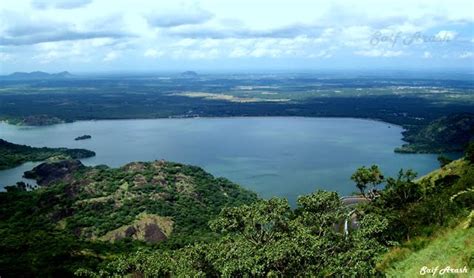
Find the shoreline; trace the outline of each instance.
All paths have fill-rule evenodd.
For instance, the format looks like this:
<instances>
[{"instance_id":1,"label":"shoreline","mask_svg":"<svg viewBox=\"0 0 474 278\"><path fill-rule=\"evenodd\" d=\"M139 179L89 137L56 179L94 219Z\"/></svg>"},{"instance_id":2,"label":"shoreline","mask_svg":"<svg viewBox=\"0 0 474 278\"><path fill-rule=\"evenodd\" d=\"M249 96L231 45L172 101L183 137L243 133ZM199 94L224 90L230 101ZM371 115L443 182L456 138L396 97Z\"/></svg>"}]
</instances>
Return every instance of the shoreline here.
<instances>
[{"instance_id":1,"label":"shoreline","mask_svg":"<svg viewBox=\"0 0 474 278\"><path fill-rule=\"evenodd\" d=\"M28 125L18 124L12 123L7 119L0 120L0 124L6 124L11 126L26 127L44 127L82 122L110 121L129 121L152 120L178 120L201 119L237 119L260 118L296 118L319 119L349 119L371 121L383 123L403 129L402 132L408 130L402 125L386 121L381 119L375 118L367 118L357 117L347 116L349 117L341 116L296 116L298 115L290 116L269 115L257 116L250 116L240 115L238 116L195 116L191 117L179 116L159 117L143 118L110 118L90 119L66 121L59 123L50 124L44 125Z\"/></svg>"}]
</instances>

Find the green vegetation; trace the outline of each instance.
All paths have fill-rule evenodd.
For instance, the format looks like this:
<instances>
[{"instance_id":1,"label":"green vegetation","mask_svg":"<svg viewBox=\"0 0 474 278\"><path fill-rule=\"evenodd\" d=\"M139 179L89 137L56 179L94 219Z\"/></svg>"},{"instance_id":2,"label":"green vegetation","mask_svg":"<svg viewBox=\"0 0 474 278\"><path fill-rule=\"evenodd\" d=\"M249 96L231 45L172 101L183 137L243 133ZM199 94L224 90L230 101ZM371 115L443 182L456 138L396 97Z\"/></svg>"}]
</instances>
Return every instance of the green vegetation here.
<instances>
[{"instance_id":1,"label":"green vegetation","mask_svg":"<svg viewBox=\"0 0 474 278\"><path fill-rule=\"evenodd\" d=\"M197 167L183 165L175 163L157 161L150 163L132 163L117 169L108 168L104 166L92 167L68 167L81 162L56 162L48 163L49 167L37 166L32 172L43 176L43 180L48 180L48 184L33 191L20 190L24 187L8 187L9 192L0 192L0 273L1 277L36 276L71 276L74 271L80 267L97 267L99 262L109 259L124 252L132 252L140 247L151 250L178 248L199 241L209 241L217 235L208 228L207 222L216 217L222 208L229 206L237 206L254 202L257 198L255 194L245 190L223 178L216 178ZM68 173L63 173L64 169L70 169Z\"/></svg>"},{"instance_id":2,"label":"green vegetation","mask_svg":"<svg viewBox=\"0 0 474 278\"><path fill-rule=\"evenodd\" d=\"M49 159L55 160L68 159L77 159L95 156L95 152L83 149L50 148L45 147L41 148L37 148L24 145L19 145L8 142L0 138L0 170L2 170L15 167L29 161L41 161Z\"/></svg>"},{"instance_id":3,"label":"green vegetation","mask_svg":"<svg viewBox=\"0 0 474 278\"><path fill-rule=\"evenodd\" d=\"M433 269L438 268L438 272L447 267L462 269L465 267L467 271L466 277L473 274L474 260L474 228L467 228L461 224L456 227L443 229L431 237L418 237L407 242L398 247L394 248L384 256L382 261L378 267L384 270L388 277L419 277L420 271L423 266ZM457 274L446 274L442 277L464 277L461 275Z\"/></svg>"},{"instance_id":4,"label":"green vegetation","mask_svg":"<svg viewBox=\"0 0 474 278\"><path fill-rule=\"evenodd\" d=\"M188 117L278 116L331 117L348 117L374 119L400 125L407 130L404 135L409 144L399 149L400 152L439 152L460 151L467 142L466 137L472 137L472 132L462 128L469 125L472 131L472 122L458 121L455 116L442 120L449 115L472 113L474 105L472 80L448 75L415 79L411 76L395 74L388 77L377 75L370 77L346 74L308 74L248 75L244 74L198 75L188 74L182 75L117 76L32 79L0 79L0 118L14 124L31 125L42 125L83 120ZM438 127L446 129L439 132Z\"/></svg>"},{"instance_id":5,"label":"green vegetation","mask_svg":"<svg viewBox=\"0 0 474 278\"><path fill-rule=\"evenodd\" d=\"M378 166L373 164L369 169L364 166L356 170L356 172L351 176L351 180L353 180L356 184L356 186L360 191L363 196L370 199L375 199L375 194L374 196L376 186L382 183L384 178ZM368 185L372 186L369 190L368 195L366 192Z\"/></svg>"},{"instance_id":6,"label":"green vegetation","mask_svg":"<svg viewBox=\"0 0 474 278\"><path fill-rule=\"evenodd\" d=\"M466 149L465 156L467 160L471 163L474 163L474 141L472 142L470 142L470 143Z\"/></svg>"},{"instance_id":7,"label":"green vegetation","mask_svg":"<svg viewBox=\"0 0 474 278\"><path fill-rule=\"evenodd\" d=\"M420 129L412 129L406 132L404 140L410 143L396 149L396 152L408 153L437 152L459 152L465 149L469 143L469 142L474 140L474 114L464 113L442 117L428 124L427 126Z\"/></svg>"},{"instance_id":8,"label":"green vegetation","mask_svg":"<svg viewBox=\"0 0 474 278\"><path fill-rule=\"evenodd\" d=\"M192 277L286 277L307 276L312 277L333 276L350 277L354 276L369 277L376 274L375 266L377 255L385 250L383 234L387 225L386 220L372 214L361 215L359 228L346 236L335 229L333 225L347 214L348 208L343 205L337 193L320 191L299 198L296 210L291 210L286 200L275 198L268 200L262 200L250 205L224 209L216 220L212 221L210 227L222 236L211 243L200 243L177 250L165 252L139 252L130 256L126 254L96 273L81 269L77 274L95 277L109 277L113 275L125 275L133 272L148 277L166 277L171 276Z\"/></svg>"},{"instance_id":9,"label":"green vegetation","mask_svg":"<svg viewBox=\"0 0 474 278\"><path fill-rule=\"evenodd\" d=\"M372 212L379 210L389 219L390 239L402 244L392 248L390 252L384 255L378 265L379 270L386 273L390 277L418 277L420 271L423 266L430 268L447 268L462 268L466 267L469 272L466 277L474 273L474 205L474 166L464 159L454 161L435 171L413 182L414 173L400 172L398 179L389 179L386 189L381 192L381 197L368 206ZM447 277L458 277L453 274L447 275Z\"/></svg>"},{"instance_id":10,"label":"green vegetation","mask_svg":"<svg viewBox=\"0 0 474 278\"><path fill-rule=\"evenodd\" d=\"M445 267L474 269L473 237L474 219L474 164L470 160L473 147L468 147L465 158L451 162L440 169L416 180L416 173L410 170L400 170L398 176L385 178L377 165L359 168L352 177L357 187L370 200L346 207L336 192L319 191L299 198L296 208L291 208L285 199L260 200L252 193L222 178L216 178L197 167L161 161L147 163L137 162L115 169L104 166L86 167L75 161L52 162L38 166L29 173L46 185L32 191L26 191L24 186L8 187L8 192L0 192L0 275L5 276L70 276L75 275L93 277L127 276L146 277L233 277L237 276L260 277L327 276L350 277L372 277L385 275L396 277L416 277L422 267ZM376 190L382 183L385 188Z\"/></svg>"},{"instance_id":11,"label":"green vegetation","mask_svg":"<svg viewBox=\"0 0 474 278\"><path fill-rule=\"evenodd\" d=\"M434 172L415 181L416 173L410 170L406 171L400 170L398 177L386 179L385 188L378 192L379 196L369 203L363 206L365 211L383 215L389 219L390 239L399 242L420 236L430 236L438 230L447 227L451 227L458 224L462 218L467 217L474 208L474 196L472 192L474 181L474 167L465 160L466 159L457 160Z\"/></svg>"},{"instance_id":12,"label":"green vegetation","mask_svg":"<svg viewBox=\"0 0 474 278\"><path fill-rule=\"evenodd\" d=\"M377 166L359 168L352 177L363 193L369 183L374 188L384 181L385 189L374 192L370 202L363 202L354 209L358 225L351 228L348 234L340 232L334 225L347 218L349 208L342 205L336 193L321 191L299 198L297 209L291 210L285 200L275 198L236 208L224 209L216 220L212 221L210 227L221 236L209 243L199 243L176 250L161 252L140 251L122 256L104 266L97 272L82 268L75 274L92 277L103 277L132 274L149 277L173 276L194 277L220 276L229 277L237 276L266 277L314 276L367 277L386 275L396 277L416 277L423 266L430 267L437 263L441 266L468 270L472 274L474 259L472 251L474 206L474 166L463 159L452 162L441 169L415 181L416 173L410 170L400 172L396 178L384 178ZM390 247L390 253L384 253Z\"/></svg>"},{"instance_id":13,"label":"green vegetation","mask_svg":"<svg viewBox=\"0 0 474 278\"><path fill-rule=\"evenodd\" d=\"M27 126L44 126L57 124L64 123L64 121L57 117L45 115L27 115L29 116L19 117L21 118L15 117L9 117L5 119L6 122L10 124L16 125Z\"/></svg>"},{"instance_id":14,"label":"green vegetation","mask_svg":"<svg viewBox=\"0 0 474 278\"><path fill-rule=\"evenodd\" d=\"M453 161L453 160L449 158L444 155L439 155L437 159L440 164L440 166L441 168L447 165Z\"/></svg>"}]
</instances>

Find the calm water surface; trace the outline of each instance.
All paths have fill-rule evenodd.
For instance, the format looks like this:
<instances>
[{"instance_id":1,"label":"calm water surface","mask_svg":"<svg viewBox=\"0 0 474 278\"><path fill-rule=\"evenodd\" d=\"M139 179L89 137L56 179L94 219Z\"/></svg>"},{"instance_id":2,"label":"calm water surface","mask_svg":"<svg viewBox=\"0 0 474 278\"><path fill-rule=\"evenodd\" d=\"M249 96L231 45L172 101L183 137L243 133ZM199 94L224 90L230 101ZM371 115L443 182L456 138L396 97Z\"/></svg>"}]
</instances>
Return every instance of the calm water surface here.
<instances>
[{"instance_id":1,"label":"calm water surface","mask_svg":"<svg viewBox=\"0 0 474 278\"><path fill-rule=\"evenodd\" d=\"M335 190L343 194L348 194L356 190L349 178L351 174L360 165L378 164L387 175L395 175L400 168L413 168L420 174L424 174L438 167L436 155L424 154L395 154L392 149L402 144L401 128L387 123L367 120L342 118L259 117L255 118L214 118L84 121L44 127L19 127L0 123L0 137L11 142L39 147L44 146L53 147L86 148L96 152L98 156L82 160L85 165L106 164L113 167L118 167L132 161L149 161L162 159L196 165L200 166L216 176L223 176L256 192L262 197L280 196L289 198L292 204L298 195L309 193L317 189ZM11 184L20 179L23 172L33 167L36 163L28 163L14 169L0 171L0 187ZM75 141L74 137L90 133L92 140Z\"/></svg>"}]
</instances>

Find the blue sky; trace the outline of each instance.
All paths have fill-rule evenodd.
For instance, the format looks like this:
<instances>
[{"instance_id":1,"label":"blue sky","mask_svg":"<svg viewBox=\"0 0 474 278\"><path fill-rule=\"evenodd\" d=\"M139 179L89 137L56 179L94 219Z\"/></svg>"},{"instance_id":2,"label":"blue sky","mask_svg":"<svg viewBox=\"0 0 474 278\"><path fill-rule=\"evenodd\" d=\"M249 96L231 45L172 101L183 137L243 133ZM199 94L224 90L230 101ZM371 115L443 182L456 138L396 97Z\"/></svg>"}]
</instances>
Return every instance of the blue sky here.
<instances>
[{"instance_id":1,"label":"blue sky","mask_svg":"<svg viewBox=\"0 0 474 278\"><path fill-rule=\"evenodd\" d=\"M206 71L285 70L364 69L431 69L437 70L454 69L474 71L474 1L466 0L357 1L345 0L324 1L308 0L212 0L190 1L122 0L4 0L0 5L0 73L5 74L16 71L29 71L40 70L52 72L66 70L74 72L143 71L167 71L196 70Z\"/></svg>"}]
</instances>

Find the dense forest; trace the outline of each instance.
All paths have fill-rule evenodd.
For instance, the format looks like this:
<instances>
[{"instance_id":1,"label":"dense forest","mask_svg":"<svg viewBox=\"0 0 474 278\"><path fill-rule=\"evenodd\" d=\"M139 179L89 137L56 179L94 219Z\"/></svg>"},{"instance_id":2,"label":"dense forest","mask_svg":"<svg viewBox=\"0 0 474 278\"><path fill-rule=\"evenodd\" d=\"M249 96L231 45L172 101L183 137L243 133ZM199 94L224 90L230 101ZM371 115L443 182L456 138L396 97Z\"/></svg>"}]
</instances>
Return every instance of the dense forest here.
<instances>
[{"instance_id":1,"label":"dense forest","mask_svg":"<svg viewBox=\"0 0 474 278\"><path fill-rule=\"evenodd\" d=\"M466 267L472 272L474 265L473 248L474 226L474 144L470 144L464 158L452 162L426 176L416 179L416 172L402 169L397 177L386 177L376 165L358 168L351 177L365 202L348 205L335 192L319 191L299 198L296 207L291 207L286 199L276 198L266 200L258 199L256 195L222 178L215 178L197 167L168 162L132 163L117 169L104 166L86 167L78 161L49 162L38 166L28 173L39 181L41 188L29 192L21 185L8 187L8 192L0 192L0 273L2 277L41 276L71 276L106 277L115 276L157 277L178 276L183 277L252 276L256 277L305 275L316 276L365 277L405 273L421 264L432 265L431 256L439 251L455 267ZM445 239L449 235L450 245L439 246Z\"/></svg>"}]
</instances>

